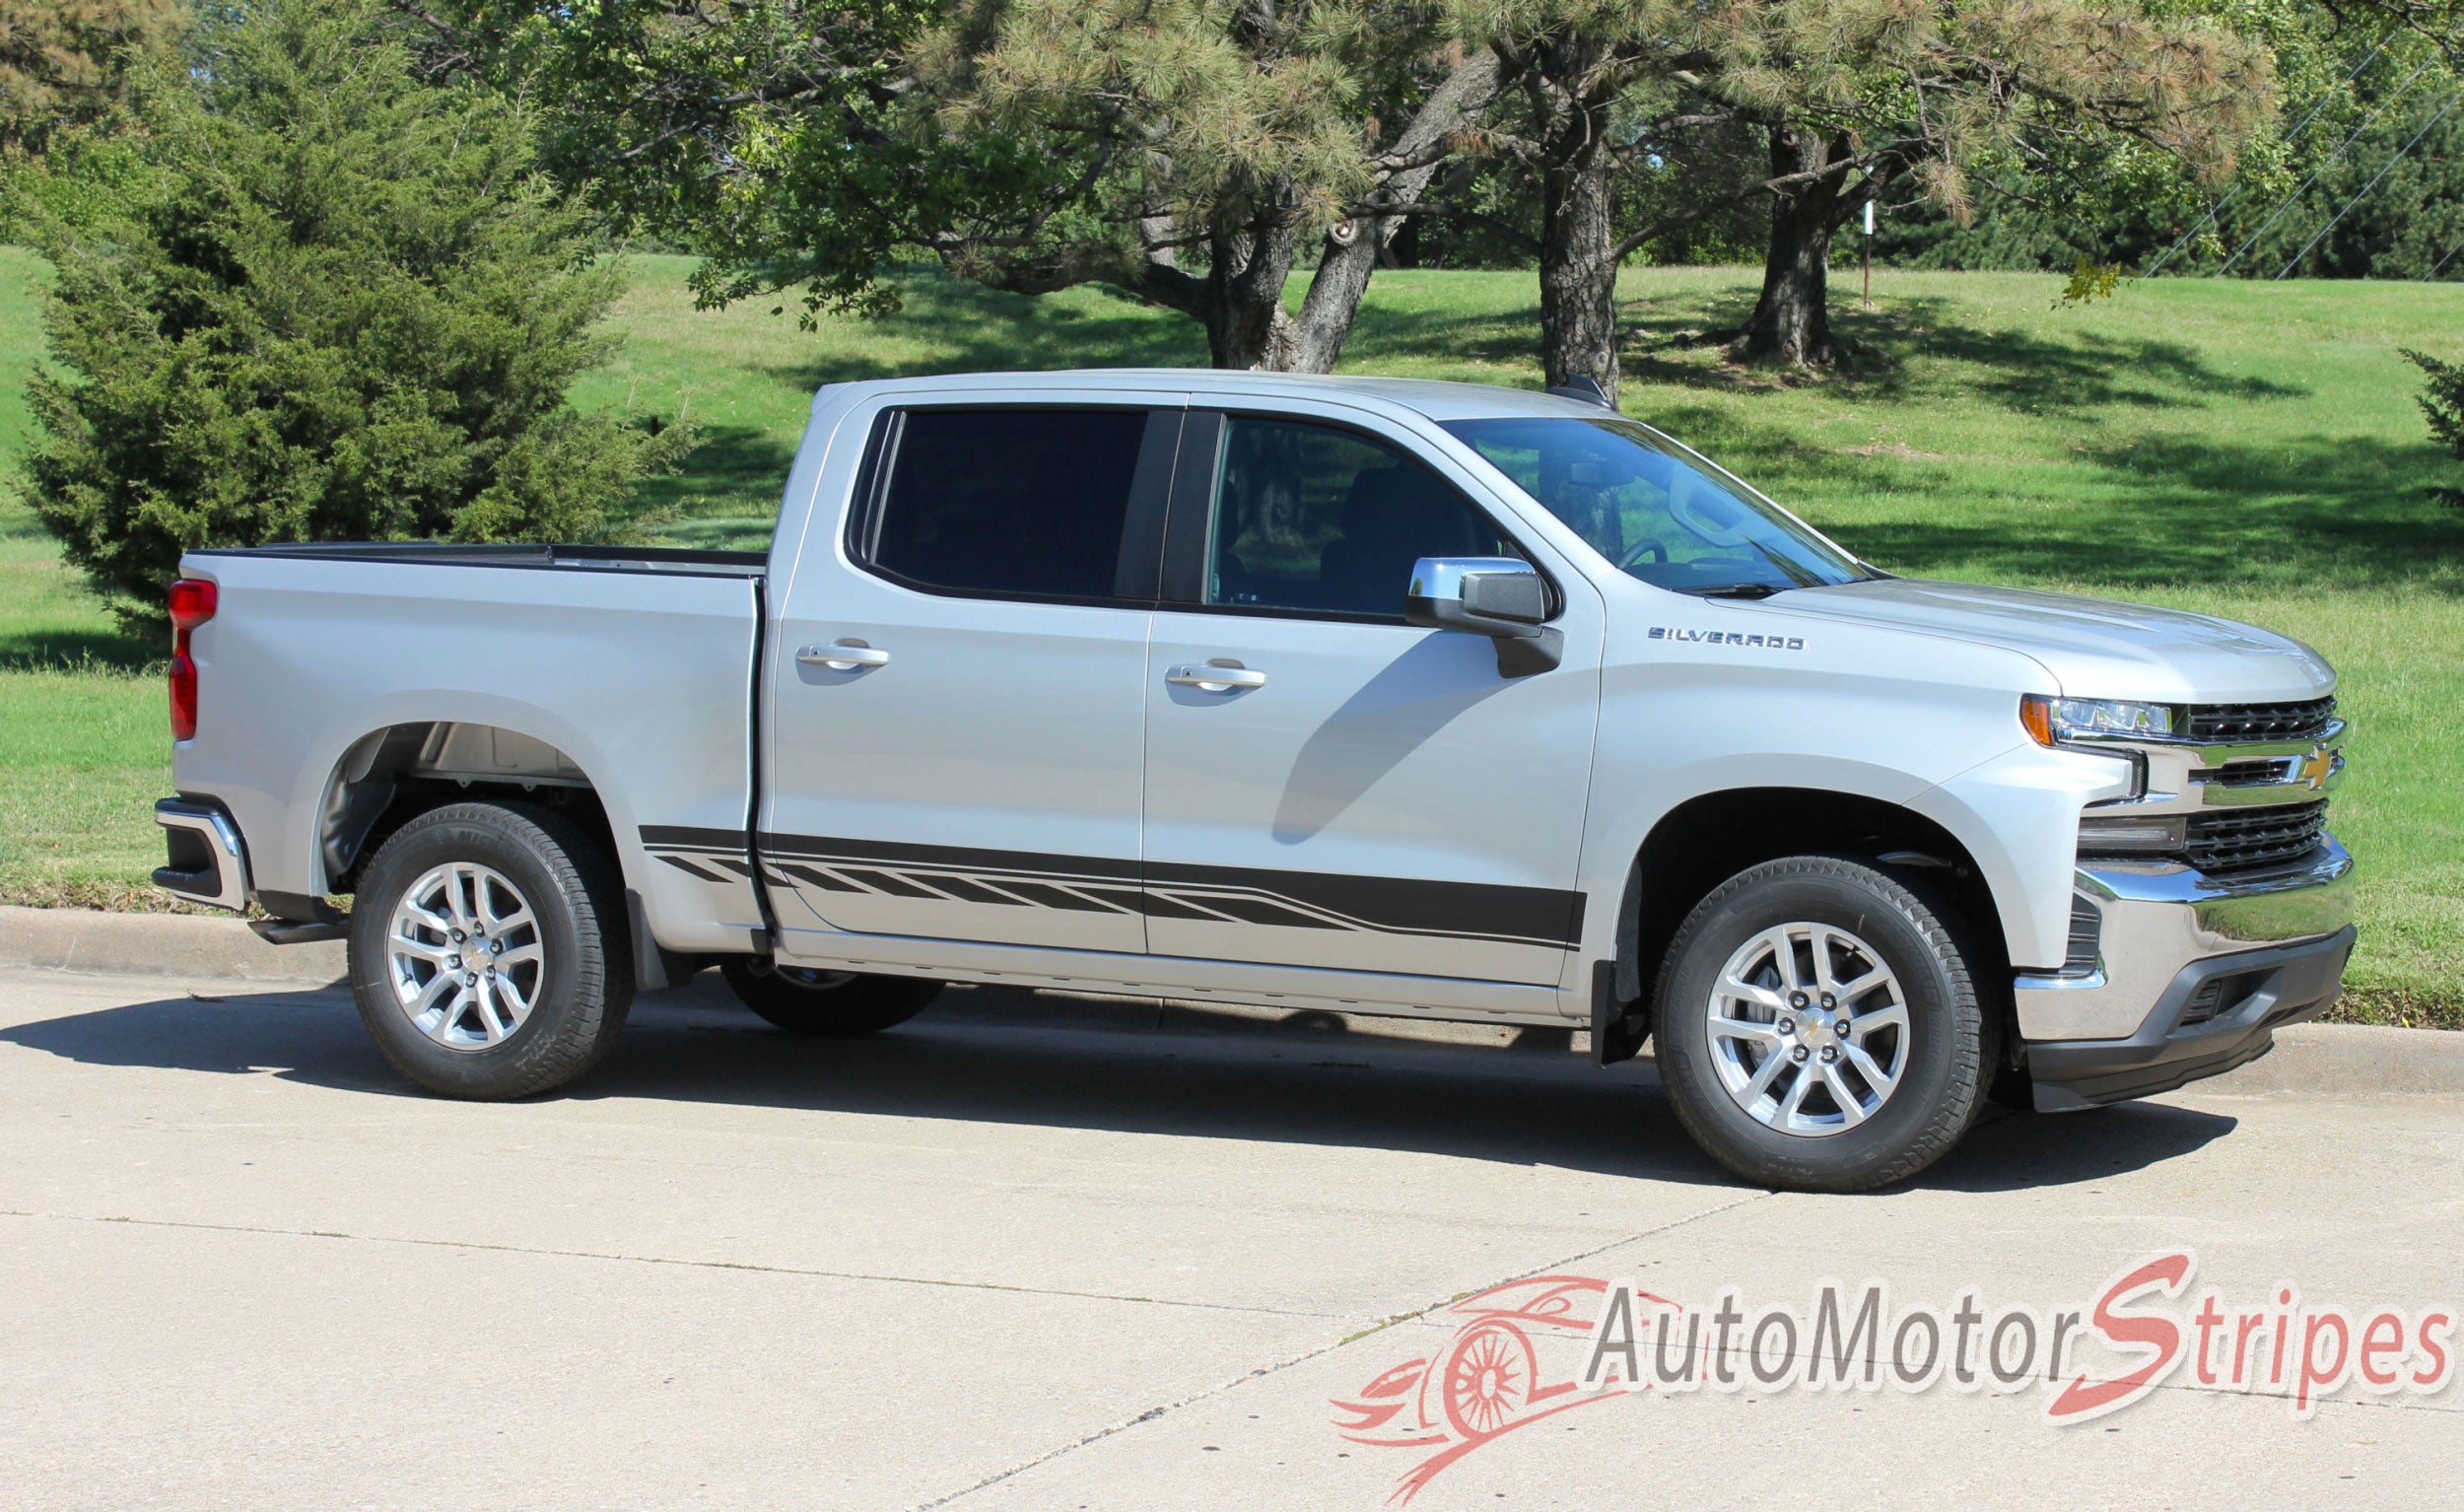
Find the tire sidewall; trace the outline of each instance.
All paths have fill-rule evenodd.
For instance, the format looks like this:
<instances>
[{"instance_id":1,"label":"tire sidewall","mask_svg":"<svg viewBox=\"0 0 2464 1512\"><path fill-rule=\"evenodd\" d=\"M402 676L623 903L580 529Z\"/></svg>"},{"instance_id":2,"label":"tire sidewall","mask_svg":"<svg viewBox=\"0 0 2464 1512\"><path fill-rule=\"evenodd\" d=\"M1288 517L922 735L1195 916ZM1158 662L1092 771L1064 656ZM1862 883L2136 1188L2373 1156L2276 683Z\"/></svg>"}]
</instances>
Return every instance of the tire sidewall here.
<instances>
[{"instance_id":1,"label":"tire sidewall","mask_svg":"<svg viewBox=\"0 0 2464 1512\"><path fill-rule=\"evenodd\" d=\"M1925 932L1927 924L1949 938L1949 924L1901 885L1857 862L1811 859L1750 869L1710 895L1681 928L1673 945L1655 1027L1661 1074L1689 1130L1723 1163L1751 1179L1836 1190L1886 1182L1906 1173L1891 1170L1938 1137L1948 1111L1957 1133L1966 1129L1981 1072L1980 1017L1971 985ZM1760 1124L1736 1102L1717 1072L1706 1019L1711 993L1731 955L1757 932L1795 921L1827 924L1850 931L1882 954L1903 990L1909 1015L1908 1052L1898 1084L1885 1104L1863 1125L1826 1136L1792 1135ZM1938 1149L1922 1153L1908 1171L1932 1160Z\"/></svg>"},{"instance_id":2,"label":"tire sidewall","mask_svg":"<svg viewBox=\"0 0 2464 1512\"><path fill-rule=\"evenodd\" d=\"M352 986L364 1022L390 1064L419 1084L444 1095L476 1098L518 1097L565 1079L563 1050L577 1036L597 1036L605 1010L596 995L582 991L586 954L595 956L598 940L585 941L582 918L566 884L539 849L557 842L524 814L493 805L458 805L427 814L398 831L372 862L356 896L349 942ZM433 867L451 861L471 861L499 871L520 891L536 917L544 957L533 1008L504 1043L481 1050L451 1050L428 1038L402 1010L392 987L388 933L405 891Z\"/></svg>"}]
</instances>

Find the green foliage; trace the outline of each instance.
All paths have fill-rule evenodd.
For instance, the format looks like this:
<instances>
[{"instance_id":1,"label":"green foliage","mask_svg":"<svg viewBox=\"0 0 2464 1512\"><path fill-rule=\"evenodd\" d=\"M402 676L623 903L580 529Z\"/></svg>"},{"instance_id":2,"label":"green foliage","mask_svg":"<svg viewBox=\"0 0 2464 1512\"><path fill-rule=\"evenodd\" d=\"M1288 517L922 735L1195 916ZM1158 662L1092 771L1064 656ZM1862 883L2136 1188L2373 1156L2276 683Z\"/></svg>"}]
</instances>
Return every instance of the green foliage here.
<instances>
[{"instance_id":1,"label":"green foliage","mask_svg":"<svg viewBox=\"0 0 2464 1512\"><path fill-rule=\"evenodd\" d=\"M61 127L95 120L118 103L134 65L167 49L186 21L180 0L0 0L0 150L11 156L40 151L50 133Z\"/></svg>"},{"instance_id":2,"label":"green foliage","mask_svg":"<svg viewBox=\"0 0 2464 1512\"><path fill-rule=\"evenodd\" d=\"M2442 362L2420 352L2407 349L2401 353L2430 377L2420 403L2434 438L2460 460L2464 460L2464 367ZM2439 485L2429 491L2434 499L2464 509L2464 489Z\"/></svg>"},{"instance_id":3,"label":"green foliage","mask_svg":"<svg viewBox=\"0 0 2464 1512\"><path fill-rule=\"evenodd\" d=\"M2092 262L2084 255L2077 259L2066 286L2055 300L2055 308L2088 304L2097 300L2111 297L2119 286L2123 271L2119 264Z\"/></svg>"},{"instance_id":4,"label":"green foliage","mask_svg":"<svg viewBox=\"0 0 2464 1512\"><path fill-rule=\"evenodd\" d=\"M702 309L780 291L800 290L806 329L826 310L880 314L896 309L899 289L887 274L913 248L987 242L1072 212L1085 195L1081 162L1020 133L947 134L930 129L935 101L916 87L910 51L946 9L941 0L736 0L717 7L692 0L446 0L424 8L423 64L438 78L475 77L502 93L537 102L544 169L594 207L611 232L706 254L694 284Z\"/></svg>"},{"instance_id":5,"label":"green foliage","mask_svg":"<svg viewBox=\"0 0 2464 1512\"><path fill-rule=\"evenodd\" d=\"M52 368L34 378L28 400L42 433L24 468L42 520L123 615L152 618L183 549L323 539L585 539L607 530L607 506L682 453L690 428L650 431L568 406L566 389L616 345L592 329L622 289L620 269L593 260L582 218L534 172L527 123L507 102L475 89L422 85L375 12L303 0L268 0L201 32L193 57L147 79L135 106L140 160L124 216L96 229L46 223L42 240L59 272L45 317Z\"/></svg>"}]
</instances>

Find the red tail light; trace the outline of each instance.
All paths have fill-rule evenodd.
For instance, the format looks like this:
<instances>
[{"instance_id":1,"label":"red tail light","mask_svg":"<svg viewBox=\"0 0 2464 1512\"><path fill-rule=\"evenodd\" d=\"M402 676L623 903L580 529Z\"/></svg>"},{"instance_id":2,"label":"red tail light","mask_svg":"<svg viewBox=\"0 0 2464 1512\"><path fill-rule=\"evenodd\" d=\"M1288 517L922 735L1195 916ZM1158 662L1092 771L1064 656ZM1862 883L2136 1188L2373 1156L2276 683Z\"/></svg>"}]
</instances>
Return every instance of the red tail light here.
<instances>
[{"instance_id":1,"label":"red tail light","mask_svg":"<svg viewBox=\"0 0 2464 1512\"><path fill-rule=\"evenodd\" d=\"M169 612L175 630L184 632L209 621L214 615L218 605L218 585L211 581L182 579L173 584L169 594Z\"/></svg>"},{"instance_id":2,"label":"red tail light","mask_svg":"<svg viewBox=\"0 0 2464 1512\"><path fill-rule=\"evenodd\" d=\"M171 729L175 742L194 738L197 729L198 686L195 664L184 648L186 634L183 630L178 634L183 649L175 651L170 666L170 702Z\"/></svg>"},{"instance_id":3,"label":"red tail light","mask_svg":"<svg viewBox=\"0 0 2464 1512\"><path fill-rule=\"evenodd\" d=\"M169 676L171 723L174 741L185 741L196 736L198 715L198 672L189 652L190 631L213 618L218 605L218 585L209 581L181 579L173 584L169 594L169 610L174 629L174 642Z\"/></svg>"}]
</instances>

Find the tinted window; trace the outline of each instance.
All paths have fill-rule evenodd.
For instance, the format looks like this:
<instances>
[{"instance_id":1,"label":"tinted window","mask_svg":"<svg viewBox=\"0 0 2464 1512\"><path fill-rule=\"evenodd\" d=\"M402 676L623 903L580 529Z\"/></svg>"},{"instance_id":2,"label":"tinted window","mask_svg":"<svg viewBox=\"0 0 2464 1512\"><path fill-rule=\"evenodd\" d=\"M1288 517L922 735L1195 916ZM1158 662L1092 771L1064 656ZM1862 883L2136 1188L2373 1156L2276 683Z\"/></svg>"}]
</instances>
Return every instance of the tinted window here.
<instances>
[{"instance_id":1,"label":"tinted window","mask_svg":"<svg viewBox=\"0 0 2464 1512\"><path fill-rule=\"evenodd\" d=\"M1060 598L1107 598L1114 595L1126 518L1147 415L1139 410L908 411L896 424L867 555L874 566L918 584L941 589Z\"/></svg>"},{"instance_id":2,"label":"tinted window","mask_svg":"<svg viewBox=\"0 0 2464 1512\"><path fill-rule=\"evenodd\" d=\"M1422 556L1521 556L1462 495L1404 453L1344 431L1310 424L1232 417L1224 444L1206 591L1210 604L1322 611L1401 619L1411 567Z\"/></svg>"},{"instance_id":3,"label":"tinted window","mask_svg":"<svg viewBox=\"0 0 2464 1512\"><path fill-rule=\"evenodd\" d=\"M1447 423L1445 429L1468 444L1618 568L1647 583L1680 591L1712 591L1748 584L1776 590L1836 584L1869 576L1858 565L1820 537L1645 428L1618 418L1510 418Z\"/></svg>"}]
</instances>

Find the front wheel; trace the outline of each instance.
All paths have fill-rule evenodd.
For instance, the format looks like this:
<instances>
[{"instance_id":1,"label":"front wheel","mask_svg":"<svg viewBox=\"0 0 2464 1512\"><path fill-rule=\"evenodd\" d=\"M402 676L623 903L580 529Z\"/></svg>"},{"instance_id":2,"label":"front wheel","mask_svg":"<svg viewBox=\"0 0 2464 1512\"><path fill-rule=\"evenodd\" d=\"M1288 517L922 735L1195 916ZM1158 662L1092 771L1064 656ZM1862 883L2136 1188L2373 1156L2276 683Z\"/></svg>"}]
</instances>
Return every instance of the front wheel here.
<instances>
[{"instance_id":1,"label":"front wheel","mask_svg":"<svg viewBox=\"0 0 2464 1512\"><path fill-rule=\"evenodd\" d=\"M822 1037L850 1037L881 1032L916 1015L944 986L938 981L838 972L757 962L751 958L733 957L721 962L721 974L730 990L744 1004L770 1023L791 1034Z\"/></svg>"},{"instance_id":2,"label":"front wheel","mask_svg":"<svg viewBox=\"0 0 2464 1512\"><path fill-rule=\"evenodd\" d=\"M1655 1023L1662 1079L1687 1132L1723 1166L1756 1184L1792 1190L1855 1193L1901 1181L1931 1164L1962 1137L1981 1110L1991 1052L1989 1029L1950 912L1882 870L1851 859L1814 856L1775 859L1741 872L1700 901L1674 937L1661 974Z\"/></svg>"}]
</instances>

